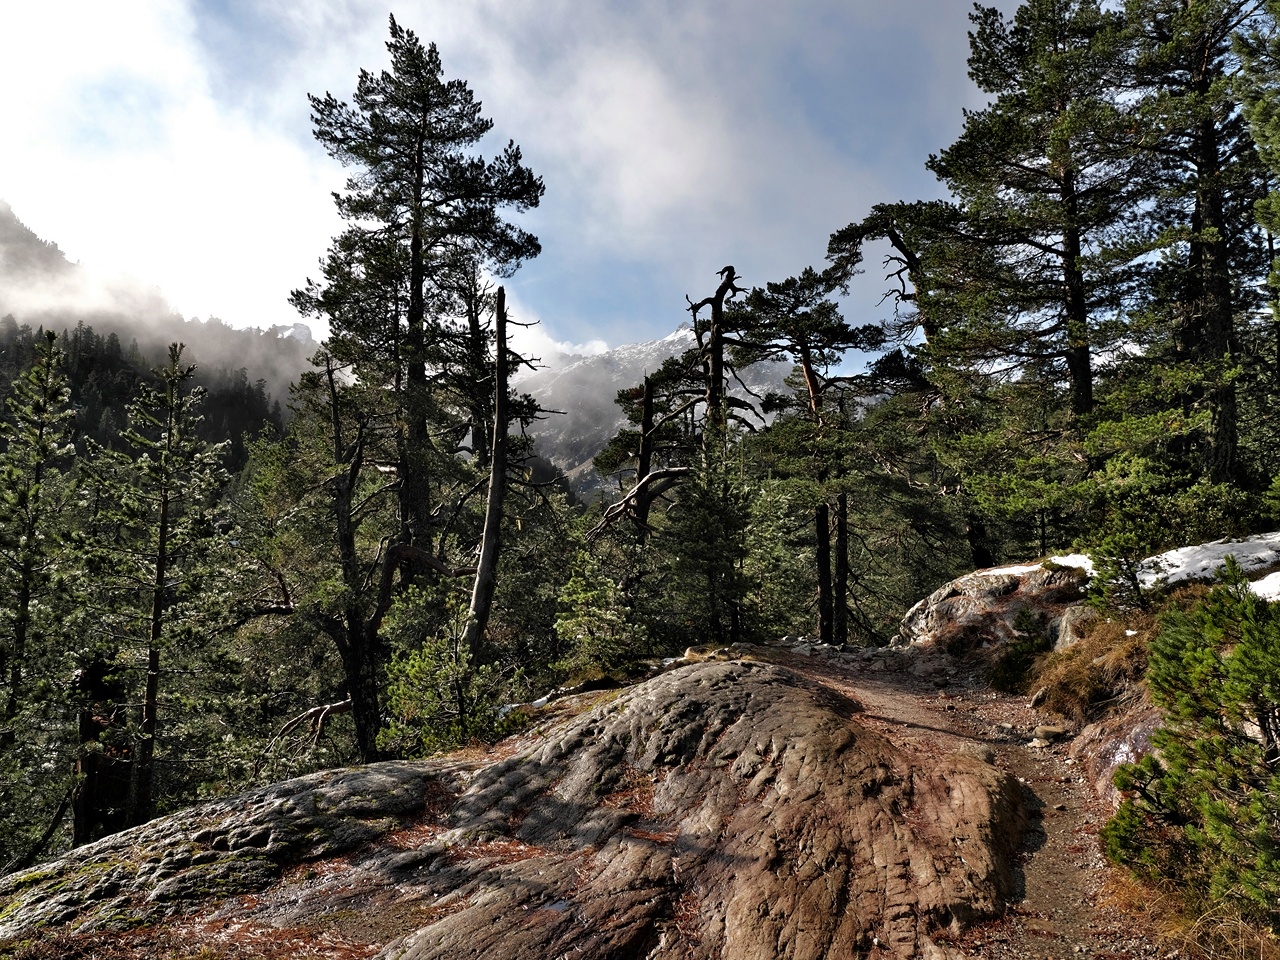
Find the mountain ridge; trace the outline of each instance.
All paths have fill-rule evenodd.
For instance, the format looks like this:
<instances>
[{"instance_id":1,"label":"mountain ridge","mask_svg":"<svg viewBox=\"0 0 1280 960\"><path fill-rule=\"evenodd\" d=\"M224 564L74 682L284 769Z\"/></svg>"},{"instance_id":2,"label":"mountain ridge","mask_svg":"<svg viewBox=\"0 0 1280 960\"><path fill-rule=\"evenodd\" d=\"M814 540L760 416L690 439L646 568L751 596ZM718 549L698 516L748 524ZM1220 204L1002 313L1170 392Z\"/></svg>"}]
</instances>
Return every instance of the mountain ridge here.
<instances>
[{"instance_id":1,"label":"mountain ridge","mask_svg":"<svg viewBox=\"0 0 1280 960\"><path fill-rule=\"evenodd\" d=\"M615 401L618 392L642 383L646 375L655 372L667 360L698 346L692 326L686 321L664 337L622 345L595 355L568 355L563 365L548 364L541 369L524 375L514 384L519 390L534 395L548 413L529 429L539 454L559 468L579 494L589 496L599 492L607 480L595 472L591 461L629 421ZM766 361L739 370L743 385L731 384L730 393L743 398L748 390L758 396L790 390L784 382L793 367L784 361Z\"/></svg>"}]
</instances>

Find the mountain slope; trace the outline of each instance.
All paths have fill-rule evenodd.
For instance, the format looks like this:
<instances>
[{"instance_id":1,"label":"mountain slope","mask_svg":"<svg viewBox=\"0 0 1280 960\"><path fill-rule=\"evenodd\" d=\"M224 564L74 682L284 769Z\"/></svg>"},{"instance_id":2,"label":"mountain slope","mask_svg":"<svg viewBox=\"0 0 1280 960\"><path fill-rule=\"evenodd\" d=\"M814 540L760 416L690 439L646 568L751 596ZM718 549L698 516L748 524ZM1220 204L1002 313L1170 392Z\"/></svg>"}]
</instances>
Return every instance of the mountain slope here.
<instances>
[{"instance_id":1,"label":"mountain slope","mask_svg":"<svg viewBox=\"0 0 1280 960\"><path fill-rule=\"evenodd\" d=\"M580 493L597 489L604 481L594 473L591 461L627 422L615 399L619 391L642 383L646 375L657 371L664 361L698 346L692 327L685 323L664 338L624 345L597 355L557 358L553 365L521 378L515 388L536 397L544 408L552 413L531 428L539 453L562 470ZM784 382L792 367L782 362L764 362L739 372L749 391L759 396L790 391ZM740 385L731 384L731 394L742 397L745 393Z\"/></svg>"},{"instance_id":2,"label":"mountain slope","mask_svg":"<svg viewBox=\"0 0 1280 960\"><path fill-rule=\"evenodd\" d=\"M0 318L12 317L16 324L62 332L86 325L100 336L116 335L125 350L135 340L146 363L163 364L170 342L186 343L186 359L212 372L245 370L250 384L263 379L267 393L282 403L287 402L289 386L307 368L317 345L305 325L277 326L268 330L235 328L220 320L187 320L175 311L158 290L122 278L100 277L81 265L70 263L55 242L44 241L20 221L9 204L0 200Z\"/></svg>"}]
</instances>

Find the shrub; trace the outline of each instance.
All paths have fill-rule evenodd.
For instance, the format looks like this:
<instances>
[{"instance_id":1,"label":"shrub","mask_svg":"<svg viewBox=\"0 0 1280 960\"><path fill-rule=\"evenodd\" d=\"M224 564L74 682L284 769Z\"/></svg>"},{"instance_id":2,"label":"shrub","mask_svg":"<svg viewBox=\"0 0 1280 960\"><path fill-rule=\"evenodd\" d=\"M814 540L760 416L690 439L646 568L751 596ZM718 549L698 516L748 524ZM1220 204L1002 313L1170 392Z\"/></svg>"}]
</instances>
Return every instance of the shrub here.
<instances>
[{"instance_id":1,"label":"shrub","mask_svg":"<svg viewBox=\"0 0 1280 960\"><path fill-rule=\"evenodd\" d=\"M1000 691L1019 694L1027 692L1033 667L1038 657L1050 650L1052 643L1044 631L1042 621L1031 609L1023 609L1016 615L1013 626L1016 637L1000 654L993 665L990 680L991 686Z\"/></svg>"},{"instance_id":2,"label":"shrub","mask_svg":"<svg viewBox=\"0 0 1280 960\"><path fill-rule=\"evenodd\" d=\"M496 665L474 663L463 638L465 614L459 607L441 632L429 633L430 614L439 604L439 599L428 592L414 589L399 600L387 619L387 633L401 649L388 668L388 702L391 718L379 737L379 747L395 753L413 755L453 748L475 740L493 740L507 732L503 721L502 694L514 678L506 678Z\"/></svg>"},{"instance_id":3,"label":"shrub","mask_svg":"<svg viewBox=\"0 0 1280 960\"><path fill-rule=\"evenodd\" d=\"M623 597L620 587L601 570L599 565L589 553L581 551L576 558L572 575L560 594L555 629L568 655L555 666L574 679L623 671L629 664L650 653L651 645L645 628L636 622Z\"/></svg>"},{"instance_id":4,"label":"shrub","mask_svg":"<svg viewBox=\"0 0 1280 960\"><path fill-rule=\"evenodd\" d=\"M1122 766L1115 783L1129 795L1102 835L1108 856L1148 880L1173 882L1193 909L1225 904L1260 924L1280 929L1280 609L1251 593L1237 565L1229 559L1220 584L1190 610L1172 608L1162 616L1149 653L1148 683L1153 701L1166 712L1165 726L1153 737L1151 753L1136 764Z\"/></svg>"}]
</instances>

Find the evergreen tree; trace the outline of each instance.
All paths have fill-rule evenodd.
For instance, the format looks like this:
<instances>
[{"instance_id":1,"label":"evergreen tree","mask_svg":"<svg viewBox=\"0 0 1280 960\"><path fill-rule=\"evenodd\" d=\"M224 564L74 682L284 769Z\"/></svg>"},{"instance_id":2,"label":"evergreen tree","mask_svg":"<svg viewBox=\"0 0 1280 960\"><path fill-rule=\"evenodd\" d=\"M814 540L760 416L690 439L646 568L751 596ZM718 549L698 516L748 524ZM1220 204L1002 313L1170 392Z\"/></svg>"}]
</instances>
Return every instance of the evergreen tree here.
<instances>
[{"instance_id":1,"label":"evergreen tree","mask_svg":"<svg viewBox=\"0 0 1280 960\"><path fill-rule=\"evenodd\" d=\"M1275 186L1280 170L1280 34L1275 26L1280 19L1280 3L1266 3L1267 17L1237 38L1237 48L1243 58L1237 86L1246 110L1252 137L1268 176L1268 192L1255 205L1256 218L1264 231L1271 262L1266 291L1267 317L1256 317L1245 327L1241 347L1245 359L1242 374L1241 452L1246 462L1254 466L1261 479L1280 477L1280 427L1272 414L1280 400L1280 264L1276 257L1275 237L1280 230L1280 195Z\"/></svg>"},{"instance_id":2,"label":"evergreen tree","mask_svg":"<svg viewBox=\"0 0 1280 960\"><path fill-rule=\"evenodd\" d=\"M1280 923L1280 803L1280 777L1275 770L1280 758L1280 606L1254 596L1237 565L1229 560L1220 585L1190 611L1172 609L1163 616L1151 647L1147 680L1154 702L1165 711L1165 723L1152 737L1152 751L1138 763L1121 767L1116 783L1129 797L1102 835L1109 856L1151 880L1172 881L1194 910L1225 902L1274 930Z\"/></svg>"},{"instance_id":3,"label":"evergreen tree","mask_svg":"<svg viewBox=\"0 0 1280 960\"><path fill-rule=\"evenodd\" d=\"M356 169L344 193L335 197L340 214L353 225L337 240L324 265L325 280L294 295L299 308L327 318L331 328L331 351L336 358L382 371L376 382L396 389L405 426L399 466L402 540L426 548L433 536L433 464L438 464L438 427L432 420L439 401L432 381L442 362L449 308L455 306L459 271L473 275L479 267L507 276L541 249L535 237L501 218L503 209L522 211L539 205L543 183L522 165L520 149L511 143L492 161L467 153L493 127L462 80L445 80L436 45L428 45L390 19L391 70L375 74L362 70L350 106L329 95L311 98L315 136L335 158ZM488 424L469 423L472 432L488 428Z\"/></svg>"},{"instance_id":4,"label":"evergreen tree","mask_svg":"<svg viewBox=\"0 0 1280 960\"><path fill-rule=\"evenodd\" d=\"M49 333L35 344L32 366L14 381L6 404L5 445L0 457L0 569L4 586L0 612L0 679L5 693L0 709L0 807L3 829L0 844L0 870L28 865L48 845L69 807L75 739L66 690L71 670L66 638L60 628L59 583L72 571L67 512L74 491L64 474L74 452L70 442L74 414L69 405L69 391L55 335Z\"/></svg>"},{"instance_id":5,"label":"evergreen tree","mask_svg":"<svg viewBox=\"0 0 1280 960\"><path fill-rule=\"evenodd\" d=\"M198 429L203 391L187 389L195 368L182 364L182 344L171 345L168 364L158 372L161 389L147 388L129 408L129 424L122 436L130 450L98 449L85 484L89 508L89 549L91 581L85 586L108 643L85 669L143 677L139 713L131 727L128 791L123 819L126 824L141 823L155 814L157 797L155 776L163 654L184 641L184 632L195 630L197 611L210 592L216 591L215 576L206 564L208 547L215 537L213 513L227 478L220 465L223 450L200 439ZM76 814L88 819L76 838L95 832L92 819L101 814L103 806L88 787L82 787L83 801Z\"/></svg>"},{"instance_id":6,"label":"evergreen tree","mask_svg":"<svg viewBox=\"0 0 1280 960\"><path fill-rule=\"evenodd\" d=\"M847 351L877 348L883 343L884 333L878 325L868 325L855 329L845 321L831 296L844 288L845 272L834 267L820 274L809 267L798 276L752 290L734 317L733 326L741 331L734 342L736 357L755 359L789 358L798 366L805 399L802 418L811 435L807 443L822 448L828 432L824 412L831 368L839 364ZM817 580L818 637L825 643L844 643L848 639L847 596L849 573L846 537L848 504L847 490L829 491L815 504L813 523ZM820 488L830 481L838 488L841 476L839 451L826 449L817 458L816 472L811 478ZM834 570L832 540L833 512L835 533Z\"/></svg>"},{"instance_id":7,"label":"evergreen tree","mask_svg":"<svg viewBox=\"0 0 1280 960\"><path fill-rule=\"evenodd\" d=\"M991 363L1006 378L1012 371L1058 367L1049 383L1062 379L1067 389L1071 413L1082 418L1093 410L1095 355L1110 348L1117 335L1106 323L1121 307L1133 275L1126 261L1142 251L1125 229L1147 187L1147 155L1133 148L1133 120L1118 93L1127 75L1127 50L1122 19L1093 0L1027 0L1008 22L996 7L975 11L968 71L980 90L994 98L989 107L966 114L963 135L927 165L950 189L964 215L960 229L991 251L991 258L970 262L960 314L947 319L943 347Z\"/></svg>"},{"instance_id":8,"label":"evergreen tree","mask_svg":"<svg viewBox=\"0 0 1280 960\"><path fill-rule=\"evenodd\" d=\"M1194 476L1205 475L1214 483L1257 483L1259 478L1243 476L1247 465L1239 460L1240 422L1238 382L1242 357L1242 331L1258 305L1258 282L1265 274L1265 247L1252 219L1253 208L1264 192L1265 179L1235 87L1241 65L1232 48L1235 34L1259 26L1264 4L1251 0L1129 0L1125 14L1135 34L1136 116L1147 132L1141 147L1157 159L1149 215L1159 231L1163 255L1146 284L1146 325L1139 375L1178 384L1170 407L1195 426L1168 450Z\"/></svg>"}]
</instances>

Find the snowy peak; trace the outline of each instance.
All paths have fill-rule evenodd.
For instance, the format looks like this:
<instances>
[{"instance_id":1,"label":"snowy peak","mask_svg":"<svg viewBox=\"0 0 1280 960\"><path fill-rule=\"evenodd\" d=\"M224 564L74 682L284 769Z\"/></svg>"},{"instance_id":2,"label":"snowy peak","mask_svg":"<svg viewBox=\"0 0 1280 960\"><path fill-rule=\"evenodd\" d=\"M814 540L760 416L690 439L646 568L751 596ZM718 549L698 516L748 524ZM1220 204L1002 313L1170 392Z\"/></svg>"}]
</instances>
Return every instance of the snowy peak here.
<instances>
[{"instance_id":1,"label":"snowy peak","mask_svg":"<svg viewBox=\"0 0 1280 960\"><path fill-rule=\"evenodd\" d=\"M697 347L697 340L691 325L686 323L660 339L628 344L591 356L565 356L562 361L521 378L517 388L536 397L545 410L557 411L531 427L540 454L564 471L580 491L599 485L590 462L627 422L615 399L619 391L642 383L646 375L655 372L668 359ZM744 381L755 393L786 391L783 381L791 369L786 363L761 363L743 372Z\"/></svg>"}]
</instances>

